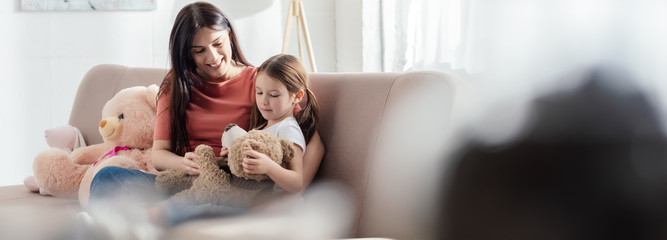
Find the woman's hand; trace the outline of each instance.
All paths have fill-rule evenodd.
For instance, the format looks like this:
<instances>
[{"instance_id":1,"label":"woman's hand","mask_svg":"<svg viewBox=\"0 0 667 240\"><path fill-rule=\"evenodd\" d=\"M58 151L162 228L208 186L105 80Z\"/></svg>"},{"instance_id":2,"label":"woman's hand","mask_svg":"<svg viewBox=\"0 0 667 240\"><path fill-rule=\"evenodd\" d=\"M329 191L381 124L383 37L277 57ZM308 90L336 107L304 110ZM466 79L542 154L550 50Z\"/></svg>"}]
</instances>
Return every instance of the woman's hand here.
<instances>
[{"instance_id":1,"label":"woman's hand","mask_svg":"<svg viewBox=\"0 0 667 240\"><path fill-rule=\"evenodd\" d=\"M189 175L198 175L200 174L199 169L199 165L194 160L199 158L199 155L193 152L187 152L184 156L182 160L183 168L182 167L183 172L184 172Z\"/></svg>"},{"instance_id":2,"label":"woman's hand","mask_svg":"<svg viewBox=\"0 0 667 240\"><path fill-rule=\"evenodd\" d=\"M243 159L242 166L245 172L252 174L268 174L276 167L282 167L279 165L264 154L253 150L245 150L243 153L246 157Z\"/></svg>"}]
</instances>

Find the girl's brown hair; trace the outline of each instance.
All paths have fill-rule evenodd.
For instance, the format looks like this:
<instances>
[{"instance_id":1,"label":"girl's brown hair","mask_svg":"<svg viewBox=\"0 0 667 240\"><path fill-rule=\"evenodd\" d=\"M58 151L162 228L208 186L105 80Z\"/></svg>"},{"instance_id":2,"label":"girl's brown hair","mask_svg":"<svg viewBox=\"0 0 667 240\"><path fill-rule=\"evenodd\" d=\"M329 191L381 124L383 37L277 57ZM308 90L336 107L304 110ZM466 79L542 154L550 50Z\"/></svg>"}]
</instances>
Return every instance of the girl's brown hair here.
<instances>
[{"instance_id":1,"label":"girl's brown hair","mask_svg":"<svg viewBox=\"0 0 667 240\"><path fill-rule=\"evenodd\" d=\"M271 78L279 81L286 86L289 93L294 94L300 90L304 90L306 97L306 102L302 110L295 115L295 117L304 135L307 143L309 142L318 126L319 116L319 105L315 96L308 87L308 75L302 63L295 56L284 54L279 54L268 59L258 68L257 75L264 74ZM261 115L255 102L252 110L250 126L251 129L265 126L267 122Z\"/></svg>"},{"instance_id":2,"label":"girl's brown hair","mask_svg":"<svg viewBox=\"0 0 667 240\"><path fill-rule=\"evenodd\" d=\"M166 93L169 94L169 105L171 149L175 154L182 155L193 150L189 144L189 139L186 128L186 109L190 102L192 87L196 85L201 87L202 79L196 76L196 66L190 54L194 36L197 31L204 27L220 31L228 31L232 53L232 59L234 62L248 66L252 66L245 58L240 48L233 28L229 20L220 9L209 3L203 2L196 2L187 5L181 9L177 16L171 31L169 47L172 68L170 72L162 83L158 97L158 99Z\"/></svg>"}]
</instances>

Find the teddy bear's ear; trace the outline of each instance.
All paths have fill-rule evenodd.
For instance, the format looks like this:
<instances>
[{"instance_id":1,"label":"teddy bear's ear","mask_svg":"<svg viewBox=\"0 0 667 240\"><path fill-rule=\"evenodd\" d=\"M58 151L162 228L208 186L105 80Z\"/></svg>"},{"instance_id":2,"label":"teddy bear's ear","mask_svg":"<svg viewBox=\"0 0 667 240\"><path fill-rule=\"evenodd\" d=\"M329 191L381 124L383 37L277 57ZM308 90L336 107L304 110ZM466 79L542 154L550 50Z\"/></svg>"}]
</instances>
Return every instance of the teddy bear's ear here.
<instances>
[{"instance_id":1,"label":"teddy bear's ear","mask_svg":"<svg viewBox=\"0 0 667 240\"><path fill-rule=\"evenodd\" d=\"M156 107L157 96L159 89L159 88L156 84L152 84L148 86L145 92L145 95L152 108L155 109Z\"/></svg>"},{"instance_id":2,"label":"teddy bear's ear","mask_svg":"<svg viewBox=\"0 0 667 240\"><path fill-rule=\"evenodd\" d=\"M283 155L283 164L287 164L290 163L294 156L295 152L295 148L294 143L290 141L285 139L280 139L281 143Z\"/></svg>"},{"instance_id":3,"label":"teddy bear's ear","mask_svg":"<svg viewBox=\"0 0 667 240\"><path fill-rule=\"evenodd\" d=\"M262 143L254 139L248 138L250 139L244 139L243 143L242 145L244 150L257 150L261 147Z\"/></svg>"}]
</instances>

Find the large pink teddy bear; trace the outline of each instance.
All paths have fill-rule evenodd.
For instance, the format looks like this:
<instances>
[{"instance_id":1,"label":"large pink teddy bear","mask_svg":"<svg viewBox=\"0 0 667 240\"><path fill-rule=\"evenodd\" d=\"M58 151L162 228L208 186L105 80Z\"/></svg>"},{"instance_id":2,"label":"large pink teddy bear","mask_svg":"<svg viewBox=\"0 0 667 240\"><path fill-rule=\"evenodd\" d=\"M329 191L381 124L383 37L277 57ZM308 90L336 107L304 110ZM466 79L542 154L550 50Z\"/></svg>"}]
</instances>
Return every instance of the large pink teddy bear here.
<instances>
[{"instance_id":1,"label":"large pink teddy bear","mask_svg":"<svg viewBox=\"0 0 667 240\"><path fill-rule=\"evenodd\" d=\"M83 206L87 205L91 181L97 172L105 166L116 166L141 170L146 172L157 173L151 163L151 152L156 112L156 97L158 88L155 84L148 87L140 86L123 89L105 104L102 110L102 119L99 123L99 131L103 138L103 143L77 148L69 154L61 149L57 148L50 148L38 154L35 158L33 168L35 180L41 191L45 192L57 197L72 198L78 197L80 202Z\"/></svg>"}]
</instances>

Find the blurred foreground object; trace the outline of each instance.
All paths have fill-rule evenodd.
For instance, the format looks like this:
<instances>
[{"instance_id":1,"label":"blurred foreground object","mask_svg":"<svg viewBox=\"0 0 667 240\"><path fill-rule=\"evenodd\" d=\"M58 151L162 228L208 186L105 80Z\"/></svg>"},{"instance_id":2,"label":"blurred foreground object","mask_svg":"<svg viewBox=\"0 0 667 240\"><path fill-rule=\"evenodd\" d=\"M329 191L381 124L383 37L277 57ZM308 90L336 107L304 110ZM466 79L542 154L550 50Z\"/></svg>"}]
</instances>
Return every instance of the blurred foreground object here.
<instances>
[{"instance_id":1,"label":"blurred foreground object","mask_svg":"<svg viewBox=\"0 0 667 240\"><path fill-rule=\"evenodd\" d=\"M527 124L516 138L500 144L483 144L483 139L472 139L463 145L445 180L448 187L445 192L437 230L440 239L667 239L667 143L659 115L647 98L630 83L630 79L609 68L600 68L590 72L580 86L573 90L558 92L538 98L532 103Z\"/></svg>"}]
</instances>

